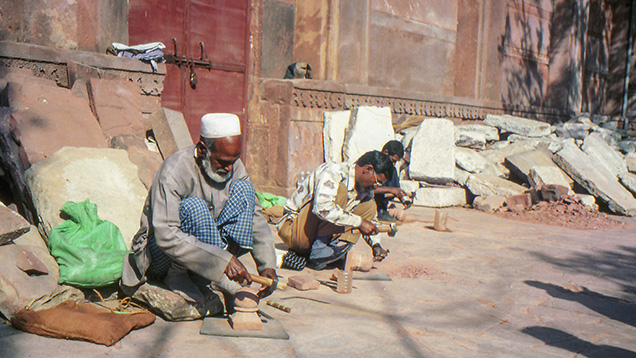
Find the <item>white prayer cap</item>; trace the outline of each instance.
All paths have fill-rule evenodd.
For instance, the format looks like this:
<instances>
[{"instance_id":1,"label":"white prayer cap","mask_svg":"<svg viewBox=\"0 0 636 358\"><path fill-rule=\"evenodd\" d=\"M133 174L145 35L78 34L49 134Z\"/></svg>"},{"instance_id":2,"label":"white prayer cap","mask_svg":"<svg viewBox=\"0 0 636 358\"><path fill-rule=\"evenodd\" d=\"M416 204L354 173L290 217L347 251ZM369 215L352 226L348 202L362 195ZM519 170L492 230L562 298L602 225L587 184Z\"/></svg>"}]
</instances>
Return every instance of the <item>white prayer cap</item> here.
<instances>
[{"instance_id":1,"label":"white prayer cap","mask_svg":"<svg viewBox=\"0 0 636 358\"><path fill-rule=\"evenodd\" d=\"M201 127L200 136L206 138L220 138L232 136L236 136L241 134L239 117L229 113L207 113L201 119Z\"/></svg>"}]
</instances>

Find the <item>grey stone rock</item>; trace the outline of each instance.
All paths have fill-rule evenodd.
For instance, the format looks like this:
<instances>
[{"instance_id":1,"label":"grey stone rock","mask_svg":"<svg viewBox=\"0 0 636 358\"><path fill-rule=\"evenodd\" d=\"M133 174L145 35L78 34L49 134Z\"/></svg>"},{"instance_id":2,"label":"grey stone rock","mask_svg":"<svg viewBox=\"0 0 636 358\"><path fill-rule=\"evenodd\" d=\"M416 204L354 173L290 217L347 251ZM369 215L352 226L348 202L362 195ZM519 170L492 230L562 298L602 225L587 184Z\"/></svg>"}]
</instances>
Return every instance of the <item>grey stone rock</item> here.
<instances>
[{"instance_id":1,"label":"grey stone rock","mask_svg":"<svg viewBox=\"0 0 636 358\"><path fill-rule=\"evenodd\" d=\"M443 184L452 182L454 177L455 159L455 152L453 122L447 119L439 118L426 118L421 123L412 143L409 171L410 178L416 180L421 180L433 183Z\"/></svg>"},{"instance_id":2,"label":"grey stone rock","mask_svg":"<svg viewBox=\"0 0 636 358\"><path fill-rule=\"evenodd\" d=\"M596 199L593 195L576 193L577 194L574 194L584 205L589 207L595 210L598 210L598 206L596 203Z\"/></svg>"},{"instance_id":3,"label":"grey stone rock","mask_svg":"<svg viewBox=\"0 0 636 358\"><path fill-rule=\"evenodd\" d=\"M506 197L500 196L477 196L473 201L472 205L475 209L486 212L493 212L498 209L503 207L506 202Z\"/></svg>"},{"instance_id":4,"label":"grey stone rock","mask_svg":"<svg viewBox=\"0 0 636 358\"><path fill-rule=\"evenodd\" d=\"M568 143L563 149L556 153L553 158L556 164L560 166L566 173L591 194L607 203L610 210L616 213L631 216L636 215L636 200L628 190L624 188L612 174L608 174L598 162L594 161L574 144Z\"/></svg>"},{"instance_id":5,"label":"grey stone rock","mask_svg":"<svg viewBox=\"0 0 636 358\"><path fill-rule=\"evenodd\" d=\"M485 148L486 143L499 140L499 134L497 128L480 124L469 124L465 125L459 125L454 127L455 143L457 146L481 149Z\"/></svg>"},{"instance_id":6,"label":"grey stone rock","mask_svg":"<svg viewBox=\"0 0 636 358\"><path fill-rule=\"evenodd\" d=\"M465 186L469 176L471 175L471 173L460 168L455 167L454 177L454 181L459 184L463 186Z\"/></svg>"},{"instance_id":7,"label":"grey stone rock","mask_svg":"<svg viewBox=\"0 0 636 358\"><path fill-rule=\"evenodd\" d=\"M484 120L484 124L496 127L502 130L521 135L531 137L540 137L548 135L552 133L554 129L551 125L547 123L529 119L507 115L492 115L488 114Z\"/></svg>"},{"instance_id":8,"label":"grey stone rock","mask_svg":"<svg viewBox=\"0 0 636 358\"><path fill-rule=\"evenodd\" d=\"M417 206L432 207L442 207L461 206L466 204L466 194L465 189L456 187L424 187L416 190L413 204Z\"/></svg>"},{"instance_id":9,"label":"grey stone rock","mask_svg":"<svg viewBox=\"0 0 636 358\"><path fill-rule=\"evenodd\" d=\"M342 162L342 153L346 128L348 127L351 115L350 109L345 111L329 111L324 113L323 143L325 162Z\"/></svg>"},{"instance_id":10,"label":"grey stone rock","mask_svg":"<svg viewBox=\"0 0 636 358\"><path fill-rule=\"evenodd\" d=\"M224 307L223 304L217 295L211 291L206 292L203 301L195 303L190 303L176 293L161 287L145 283L132 295L132 298L143 303L147 306L155 313L170 321L177 321L194 320L223 312Z\"/></svg>"},{"instance_id":11,"label":"grey stone rock","mask_svg":"<svg viewBox=\"0 0 636 358\"><path fill-rule=\"evenodd\" d=\"M596 163L600 165L615 177L616 177L621 173L627 172L627 167L622 155L603 140L600 134L596 133L593 133L586 137L581 149Z\"/></svg>"},{"instance_id":12,"label":"grey stone rock","mask_svg":"<svg viewBox=\"0 0 636 358\"><path fill-rule=\"evenodd\" d=\"M617 148L618 146L618 142L622 140L622 136L614 130L603 128L599 128L591 132L598 134L606 143L612 147Z\"/></svg>"},{"instance_id":13,"label":"grey stone rock","mask_svg":"<svg viewBox=\"0 0 636 358\"><path fill-rule=\"evenodd\" d=\"M584 139L589 133L591 129L591 123L586 123L566 122L554 126L557 136L563 138L567 138Z\"/></svg>"},{"instance_id":14,"label":"grey stone rock","mask_svg":"<svg viewBox=\"0 0 636 358\"><path fill-rule=\"evenodd\" d=\"M630 155L625 158L626 164L627 167L629 172L634 173L636 173L636 154L635 156L633 152L632 155Z\"/></svg>"},{"instance_id":15,"label":"grey stone rock","mask_svg":"<svg viewBox=\"0 0 636 358\"><path fill-rule=\"evenodd\" d=\"M391 107L366 107L364 106L353 109L349 123L345 133L343 148L343 159L351 163L356 161L360 156L369 151L374 150L380 150L386 142L394 139L395 137L392 125Z\"/></svg>"},{"instance_id":16,"label":"grey stone rock","mask_svg":"<svg viewBox=\"0 0 636 358\"><path fill-rule=\"evenodd\" d=\"M139 220L147 192L137 175L137 167L131 163L125 151L114 149L103 149L64 147L49 157L33 165L25 174L35 208L41 221L41 232L47 235L51 228L60 224L64 221L60 216L60 209L66 201L80 202L88 199L97 205L99 218L113 222L119 228L129 249L133 237L139 227Z\"/></svg>"},{"instance_id":17,"label":"grey stone rock","mask_svg":"<svg viewBox=\"0 0 636 358\"><path fill-rule=\"evenodd\" d=\"M630 154L636 152L636 139L630 138L629 139L623 140L619 142L618 141L618 146L621 151L625 154Z\"/></svg>"},{"instance_id":18,"label":"grey stone rock","mask_svg":"<svg viewBox=\"0 0 636 358\"><path fill-rule=\"evenodd\" d=\"M11 242L23 234L29 231L30 225L23 217L14 211L8 208L2 203L0 203L0 246Z\"/></svg>"},{"instance_id":19,"label":"grey stone rock","mask_svg":"<svg viewBox=\"0 0 636 358\"><path fill-rule=\"evenodd\" d=\"M487 160L477 152L472 150L460 147L455 147L455 158L457 166L467 171L472 173L476 173L480 172L486 168L490 164Z\"/></svg>"},{"instance_id":20,"label":"grey stone rock","mask_svg":"<svg viewBox=\"0 0 636 358\"><path fill-rule=\"evenodd\" d=\"M407 193L412 193L416 191L416 190L420 188L420 183L419 181L407 180L400 180L400 186L403 191Z\"/></svg>"},{"instance_id":21,"label":"grey stone rock","mask_svg":"<svg viewBox=\"0 0 636 358\"><path fill-rule=\"evenodd\" d=\"M506 197L508 196L522 194L526 189L525 187L499 177L481 173L471 174L466 182L466 186L474 196L502 196Z\"/></svg>"},{"instance_id":22,"label":"grey stone rock","mask_svg":"<svg viewBox=\"0 0 636 358\"><path fill-rule=\"evenodd\" d=\"M631 192L632 194L636 195L636 174L635 174L627 172L626 173L622 173L618 175L621 184Z\"/></svg>"},{"instance_id":23,"label":"grey stone rock","mask_svg":"<svg viewBox=\"0 0 636 358\"><path fill-rule=\"evenodd\" d=\"M57 282L59 279L59 272L57 264L54 258L49 254L48 250L36 246L20 245L14 244L0 246L0 311L5 317L10 318L14 316L19 310L25 307L34 300L51 293L57 286ZM24 250L30 253L45 267L48 274L38 275L30 275L18 267L18 262Z\"/></svg>"},{"instance_id":24,"label":"grey stone rock","mask_svg":"<svg viewBox=\"0 0 636 358\"><path fill-rule=\"evenodd\" d=\"M509 170L505 165L506 158L513 155L535 149L534 144L524 141L519 141L521 142L512 143L504 147L496 149L488 149L480 152L480 155L487 159L491 163L493 167L483 171L489 174L505 177L509 177Z\"/></svg>"}]
</instances>

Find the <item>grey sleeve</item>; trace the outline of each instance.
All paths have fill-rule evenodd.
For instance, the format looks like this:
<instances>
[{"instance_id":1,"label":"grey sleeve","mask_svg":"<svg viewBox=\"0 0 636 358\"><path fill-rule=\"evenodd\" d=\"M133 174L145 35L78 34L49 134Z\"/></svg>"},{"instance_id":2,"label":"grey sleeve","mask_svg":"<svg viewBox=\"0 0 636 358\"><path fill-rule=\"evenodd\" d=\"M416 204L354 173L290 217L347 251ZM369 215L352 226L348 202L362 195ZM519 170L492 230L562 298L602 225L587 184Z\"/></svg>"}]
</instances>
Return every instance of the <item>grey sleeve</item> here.
<instances>
[{"instance_id":1,"label":"grey sleeve","mask_svg":"<svg viewBox=\"0 0 636 358\"><path fill-rule=\"evenodd\" d=\"M274 246L274 238L268 223L265 218L260 204L257 199L255 207L253 226L253 247L252 256L259 272L266 268L275 268L276 264L276 258Z\"/></svg>"}]
</instances>

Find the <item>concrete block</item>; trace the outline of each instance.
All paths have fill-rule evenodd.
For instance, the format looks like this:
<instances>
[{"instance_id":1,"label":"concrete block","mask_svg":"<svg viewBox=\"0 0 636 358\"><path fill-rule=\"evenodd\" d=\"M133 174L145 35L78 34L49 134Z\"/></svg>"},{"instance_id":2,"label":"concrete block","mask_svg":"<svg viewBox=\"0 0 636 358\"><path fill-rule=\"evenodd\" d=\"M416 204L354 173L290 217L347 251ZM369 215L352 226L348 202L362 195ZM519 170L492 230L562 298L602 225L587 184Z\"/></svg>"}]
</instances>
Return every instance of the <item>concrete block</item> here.
<instances>
[{"instance_id":1,"label":"concrete block","mask_svg":"<svg viewBox=\"0 0 636 358\"><path fill-rule=\"evenodd\" d=\"M629 191L622 186L613 175L606 173L602 166L591 159L574 144L568 143L563 149L555 153L554 160L566 173L591 194L607 203L610 209L615 213L632 216L636 215L636 201Z\"/></svg>"},{"instance_id":2,"label":"concrete block","mask_svg":"<svg viewBox=\"0 0 636 358\"><path fill-rule=\"evenodd\" d=\"M593 133L586 137L581 148L588 156L591 160L599 165L610 173L615 177L616 177L621 173L627 172L627 167L622 155L618 151L614 149L597 133Z\"/></svg>"},{"instance_id":3,"label":"concrete block","mask_svg":"<svg viewBox=\"0 0 636 358\"><path fill-rule=\"evenodd\" d=\"M319 281L312 277L304 276L291 276L288 278L287 285L298 290L313 290L318 289L320 285Z\"/></svg>"},{"instance_id":4,"label":"concrete block","mask_svg":"<svg viewBox=\"0 0 636 358\"><path fill-rule=\"evenodd\" d=\"M25 172L26 181L32 196L34 206L41 221L41 231L47 235L51 228L65 222L60 216L60 209L66 201L80 202L88 199L97 205L99 218L113 222L119 228L129 249L133 236L139 228L139 220L145 200L147 190L138 178L137 168L128 158L124 150L65 147L38 163Z\"/></svg>"},{"instance_id":5,"label":"concrete block","mask_svg":"<svg viewBox=\"0 0 636 358\"><path fill-rule=\"evenodd\" d=\"M494 115L488 114L484 120L484 124L498 128L502 130L521 135L531 137L539 137L546 136L552 133L555 129L549 124L544 122L507 115Z\"/></svg>"},{"instance_id":6,"label":"concrete block","mask_svg":"<svg viewBox=\"0 0 636 358\"><path fill-rule=\"evenodd\" d=\"M528 209L532 207L532 199L530 194L521 194L517 195L513 195L506 198L506 206L512 211L523 211Z\"/></svg>"},{"instance_id":7,"label":"concrete block","mask_svg":"<svg viewBox=\"0 0 636 358\"><path fill-rule=\"evenodd\" d=\"M453 122L447 119L439 118L426 118L421 123L412 143L411 154L409 169L410 178L416 180L421 180L437 184L449 183L454 180L455 160L454 129Z\"/></svg>"},{"instance_id":8,"label":"concrete block","mask_svg":"<svg viewBox=\"0 0 636 358\"><path fill-rule=\"evenodd\" d=\"M400 186L403 191L407 193L411 193L414 192L420 188L420 183L419 181L407 180L400 180Z\"/></svg>"},{"instance_id":9,"label":"concrete block","mask_svg":"<svg viewBox=\"0 0 636 358\"><path fill-rule=\"evenodd\" d=\"M550 166L535 166L529 170L528 180L529 184L533 187L537 187L549 184L553 184L563 186L569 188L571 187L572 179L567 176L559 167L554 164Z\"/></svg>"},{"instance_id":10,"label":"concrete block","mask_svg":"<svg viewBox=\"0 0 636 358\"><path fill-rule=\"evenodd\" d=\"M73 96L70 90L52 85L44 84L40 81L8 82L8 98L10 103L14 137L20 144L23 151L23 161L26 168L44 158L51 155L64 146L103 148L108 148L106 139L90 108L88 101L83 98Z\"/></svg>"},{"instance_id":11,"label":"concrete block","mask_svg":"<svg viewBox=\"0 0 636 358\"><path fill-rule=\"evenodd\" d=\"M179 150L192 145L193 141L182 113L166 108L162 108L152 113L150 117L153 132L163 158L167 158L175 152Z\"/></svg>"},{"instance_id":12,"label":"concrete block","mask_svg":"<svg viewBox=\"0 0 636 358\"><path fill-rule=\"evenodd\" d=\"M390 107L362 107L353 108L349 124L345 132L343 147L343 159L351 163L356 161L360 156L369 151L374 150L380 150L385 143L395 138L392 123L391 111Z\"/></svg>"},{"instance_id":13,"label":"concrete block","mask_svg":"<svg viewBox=\"0 0 636 358\"><path fill-rule=\"evenodd\" d=\"M459 125L454 127L455 143L456 146L483 149L487 142L491 142L499 140L499 133L497 128L481 124L469 124L465 125Z\"/></svg>"},{"instance_id":14,"label":"concrete block","mask_svg":"<svg viewBox=\"0 0 636 358\"><path fill-rule=\"evenodd\" d=\"M415 190L414 205L428 207L442 207L461 206L466 204L466 196L465 189L456 187L425 187Z\"/></svg>"},{"instance_id":15,"label":"concrete block","mask_svg":"<svg viewBox=\"0 0 636 358\"><path fill-rule=\"evenodd\" d=\"M344 142L345 132L349 124L351 114L351 110L345 111L332 111L324 113L323 142L325 162L340 162L343 160L342 153Z\"/></svg>"},{"instance_id":16,"label":"concrete block","mask_svg":"<svg viewBox=\"0 0 636 358\"><path fill-rule=\"evenodd\" d=\"M502 196L479 196L474 199L472 204L473 208L486 212L493 212L497 210L502 207L506 202L506 198Z\"/></svg>"},{"instance_id":17,"label":"concrete block","mask_svg":"<svg viewBox=\"0 0 636 358\"><path fill-rule=\"evenodd\" d=\"M636 174L630 173L626 172L628 173L622 173L618 175L621 184L631 192L635 195L636 195Z\"/></svg>"},{"instance_id":18,"label":"concrete block","mask_svg":"<svg viewBox=\"0 0 636 358\"><path fill-rule=\"evenodd\" d=\"M480 172L486 168L489 164L488 160L487 160L477 152L473 150L465 148L459 147L455 147L455 155L456 165L461 168L467 171L472 173L476 173Z\"/></svg>"},{"instance_id":19,"label":"concrete block","mask_svg":"<svg viewBox=\"0 0 636 358\"><path fill-rule=\"evenodd\" d=\"M466 187L476 196L506 196L522 194L527 189L522 186L499 177L480 173L470 175L466 183Z\"/></svg>"},{"instance_id":20,"label":"concrete block","mask_svg":"<svg viewBox=\"0 0 636 358\"><path fill-rule=\"evenodd\" d=\"M9 243L30 230L30 223L24 219L21 215L6 207L4 204L0 203L0 246Z\"/></svg>"},{"instance_id":21,"label":"concrete block","mask_svg":"<svg viewBox=\"0 0 636 358\"><path fill-rule=\"evenodd\" d=\"M107 137L111 138L118 135L126 134L137 135L144 139L146 130L150 128L149 124L144 124L142 114L142 109L140 90L137 84L124 79L113 80L94 78L90 78L87 83L88 93L91 109L97 118L102 130Z\"/></svg>"}]
</instances>

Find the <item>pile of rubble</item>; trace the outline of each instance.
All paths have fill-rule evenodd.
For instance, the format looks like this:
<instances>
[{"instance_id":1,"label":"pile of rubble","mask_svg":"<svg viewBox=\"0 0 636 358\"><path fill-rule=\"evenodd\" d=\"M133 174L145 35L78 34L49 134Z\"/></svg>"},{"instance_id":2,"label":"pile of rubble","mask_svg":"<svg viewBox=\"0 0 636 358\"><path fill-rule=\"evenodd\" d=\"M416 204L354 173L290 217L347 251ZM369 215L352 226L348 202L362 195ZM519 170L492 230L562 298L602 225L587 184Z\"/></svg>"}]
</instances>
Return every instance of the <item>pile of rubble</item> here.
<instances>
[{"instance_id":1,"label":"pile of rubble","mask_svg":"<svg viewBox=\"0 0 636 358\"><path fill-rule=\"evenodd\" d=\"M414 204L429 207L461 206L467 204L491 212L511 207L510 202L520 201L518 196L547 185L564 187L566 191L559 196L571 196L568 200L583 203L594 211L598 204L616 214L636 216L636 140L631 133L615 128L615 123L607 121L607 117L590 118L586 115L576 116L567 122L554 125L539 121L506 115L488 115L483 122L457 125L450 119L413 116L401 123L392 126L390 107L360 107L349 111L329 112L325 114L324 140L325 160L336 161L340 159L352 161L367 150L378 149L387 141L395 138L402 142L406 150L405 159L399 164L402 189L414 193ZM529 203L523 209L536 208L537 201L525 200Z\"/></svg>"}]
</instances>

